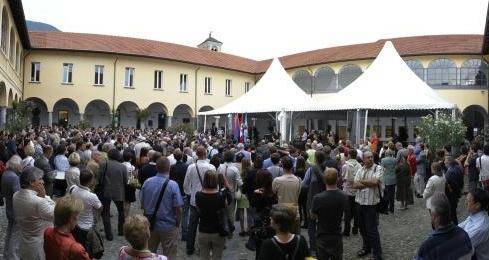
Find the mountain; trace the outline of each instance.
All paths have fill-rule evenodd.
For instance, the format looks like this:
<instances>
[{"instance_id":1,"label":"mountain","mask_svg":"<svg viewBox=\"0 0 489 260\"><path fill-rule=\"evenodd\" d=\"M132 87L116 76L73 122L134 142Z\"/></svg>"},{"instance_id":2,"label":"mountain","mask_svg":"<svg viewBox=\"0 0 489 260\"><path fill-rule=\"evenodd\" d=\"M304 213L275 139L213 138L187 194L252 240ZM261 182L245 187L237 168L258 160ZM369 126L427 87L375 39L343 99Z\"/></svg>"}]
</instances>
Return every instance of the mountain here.
<instances>
[{"instance_id":1,"label":"mountain","mask_svg":"<svg viewBox=\"0 0 489 260\"><path fill-rule=\"evenodd\" d=\"M32 21L26 20L26 23L28 31L60 31L60 30L53 26L45 23Z\"/></svg>"}]
</instances>

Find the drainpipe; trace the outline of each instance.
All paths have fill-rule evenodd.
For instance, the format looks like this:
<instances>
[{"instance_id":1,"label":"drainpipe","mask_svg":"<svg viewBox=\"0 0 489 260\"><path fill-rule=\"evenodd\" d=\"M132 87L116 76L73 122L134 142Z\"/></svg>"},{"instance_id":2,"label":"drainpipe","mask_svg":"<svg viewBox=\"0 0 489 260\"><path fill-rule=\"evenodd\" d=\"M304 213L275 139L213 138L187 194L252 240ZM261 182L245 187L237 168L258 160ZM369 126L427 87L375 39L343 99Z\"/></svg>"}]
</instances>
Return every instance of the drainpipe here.
<instances>
[{"instance_id":1,"label":"drainpipe","mask_svg":"<svg viewBox=\"0 0 489 260\"><path fill-rule=\"evenodd\" d=\"M25 81L25 70L26 64L25 62L27 57L31 52L29 49L25 54L23 58L23 65L21 78L22 80L22 88L21 99L24 100Z\"/></svg>"},{"instance_id":2,"label":"drainpipe","mask_svg":"<svg viewBox=\"0 0 489 260\"><path fill-rule=\"evenodd\" d=\"M198 125L197 104L197 93L198 80L197 75L198 77L198 72L200 69L200 67L198 67L195 69L194 86L194 109L195 123L195 127L196 131L198 129Z\"/></svg>"},{"instance_id":3,"label":"drainpipe","mask_svg":"<svg viewBox=\"0 0 489 260\"><path fill-rule=\"evenodd\" d=\"M117 55L114 61L113 72L113 85L112 102L112 112L111 110L112 118L112 126L116 125L115 124L115 115L116 111L115 110L115 100L116 82L116 67L118 59L118 57Z\"/></svg>"}]
</instances>

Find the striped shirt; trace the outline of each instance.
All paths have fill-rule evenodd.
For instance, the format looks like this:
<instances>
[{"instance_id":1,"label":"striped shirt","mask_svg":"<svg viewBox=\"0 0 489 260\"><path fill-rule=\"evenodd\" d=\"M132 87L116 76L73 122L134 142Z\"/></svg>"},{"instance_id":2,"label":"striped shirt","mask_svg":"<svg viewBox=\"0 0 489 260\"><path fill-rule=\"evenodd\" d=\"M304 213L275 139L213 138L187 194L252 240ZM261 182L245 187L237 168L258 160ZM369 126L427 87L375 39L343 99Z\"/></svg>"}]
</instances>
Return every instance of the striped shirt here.
<instances>
[{"instance_id":1,"label":"striped shirt","mask_svg":"<svg viewBox=\"0 0 489 260\"><path fill-rule=\"evenodd\" d=\"M375 205L380 202L379 191L378 185L374 187L366 187L362 189L358 189L355 199L356 202L361 205ZM371 181L378 180L382 187L381 181L383 174L382 168L374 163L368 170L365 166L359 169L355 175L354 182L365 181Z\"/></svg>"}]
</instances>

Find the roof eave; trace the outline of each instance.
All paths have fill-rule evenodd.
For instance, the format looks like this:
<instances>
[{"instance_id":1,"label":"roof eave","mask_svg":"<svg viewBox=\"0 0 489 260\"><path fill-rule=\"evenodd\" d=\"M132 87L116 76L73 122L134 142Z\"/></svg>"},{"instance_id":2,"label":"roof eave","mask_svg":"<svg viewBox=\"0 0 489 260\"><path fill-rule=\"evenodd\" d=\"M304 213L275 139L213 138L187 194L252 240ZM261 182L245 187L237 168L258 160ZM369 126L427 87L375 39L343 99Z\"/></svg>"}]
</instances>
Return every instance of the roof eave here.
<instances>
[{"instance_id":1,"label":"roof eave","mask_svg":"<svg viewBox=\"0 0 489 260\"><path fill-rule=\"evenodd\" d=\"M31 47L29 36L26 23L23 6L21 0L8 0L16 27L24 49L30 49Z\"/></svg>"}]
</instances>

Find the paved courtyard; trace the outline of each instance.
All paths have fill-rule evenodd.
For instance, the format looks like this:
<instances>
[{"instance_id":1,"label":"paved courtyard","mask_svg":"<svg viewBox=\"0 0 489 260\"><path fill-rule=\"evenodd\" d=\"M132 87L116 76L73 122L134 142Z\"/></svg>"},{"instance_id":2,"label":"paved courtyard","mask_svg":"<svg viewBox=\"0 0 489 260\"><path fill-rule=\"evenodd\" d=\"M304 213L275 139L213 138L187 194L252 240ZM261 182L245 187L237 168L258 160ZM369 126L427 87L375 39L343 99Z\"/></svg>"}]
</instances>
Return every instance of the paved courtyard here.
<instances>
[{"instance_id":1,"label":"paved courtyard","mask_svg":"<svg viewBox=\"0 0 489 260\"><path fill-rule=\"evenodd\" d=\"M412 259L416 252L418 247L427 236L431 229L429 214L422 199L416 199L415 204L405 211L397 211L392 215L381 215L380 220L380 233L384 259ZM244 246L246 239L236 235L234 238L228 241L224 253L224 259L237 260L254 259L255 253L246 249ZM361 248L361 239L359 235L344 238L344 259L356 259L356 252ZM123 237L116 236L113 241L105 241L106 251L102 259L117 259L119 249L123 245L127 245ZM5 235L6 230L6 220L4 207L0 207L0 237ZM178 252L178 259L198 259L197 255L190 257L186 256L185 251L185 243L180 241ZM464 220L467 214L465 208L465 196L461 198L459 205L459 219ZM112 220L114 229L117 225L117 214L114 204L112 208L113 215ZM139 203L135 203L132 208L132 212L139 212ZM3 247L4 241L2 237L0 239L0 255L3 255ZM307 232L303 229L301 233L307 237ZM236 223L237 227L239 233L239 223Z\"/></svg>"}]
</instances>

